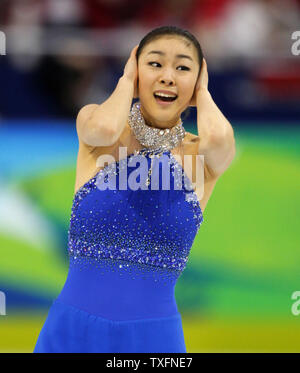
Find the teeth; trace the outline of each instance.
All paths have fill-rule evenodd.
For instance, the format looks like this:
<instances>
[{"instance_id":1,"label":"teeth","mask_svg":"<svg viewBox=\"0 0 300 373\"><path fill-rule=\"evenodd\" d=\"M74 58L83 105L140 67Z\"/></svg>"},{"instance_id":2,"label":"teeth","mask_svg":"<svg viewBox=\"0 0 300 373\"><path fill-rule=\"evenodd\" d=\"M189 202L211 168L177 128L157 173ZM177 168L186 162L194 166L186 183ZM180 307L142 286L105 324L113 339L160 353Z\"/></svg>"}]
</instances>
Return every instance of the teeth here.
<instances>
[{"instance_id":1,"label":"teeth","mask_svg":"<svg viewBox=\"0 0 300 373\"><path fill-rule=\"evenodd\" d=\"M163 93L155 93L155 95L162 97L176 97L176 95L171 95Z\"/></svg>"}]
</instances>

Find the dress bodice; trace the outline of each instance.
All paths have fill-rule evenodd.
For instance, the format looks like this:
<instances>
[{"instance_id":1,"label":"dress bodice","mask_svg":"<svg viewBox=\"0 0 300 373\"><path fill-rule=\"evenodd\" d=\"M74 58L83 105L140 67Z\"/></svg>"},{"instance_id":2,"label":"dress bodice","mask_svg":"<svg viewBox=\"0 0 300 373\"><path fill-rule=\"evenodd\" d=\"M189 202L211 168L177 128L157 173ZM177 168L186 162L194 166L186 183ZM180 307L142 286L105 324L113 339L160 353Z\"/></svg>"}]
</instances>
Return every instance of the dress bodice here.
<instances>
[{"instance_id":1,"label":"dress bodice","mask_svg":"<svg viewBox=\"0 0 300 373\"><path fill-rule=\"evenodd\" d=\"M203 220L203 216L197 196L191 185L190 181L179 163L170 151L165 151L160 158L151 157L151 153L144 148L116 162L111 163L102 169L79 189L74 196L69 231L69 253L75 260L83 256L139 263L150 266L165 268L179 273L185 268L191 246ZM144 182L152 159L152 166L151 183L148 188ZM145 168L137 167L142 163L142 158L147 161Z\"/></svg>"}]
</instances>

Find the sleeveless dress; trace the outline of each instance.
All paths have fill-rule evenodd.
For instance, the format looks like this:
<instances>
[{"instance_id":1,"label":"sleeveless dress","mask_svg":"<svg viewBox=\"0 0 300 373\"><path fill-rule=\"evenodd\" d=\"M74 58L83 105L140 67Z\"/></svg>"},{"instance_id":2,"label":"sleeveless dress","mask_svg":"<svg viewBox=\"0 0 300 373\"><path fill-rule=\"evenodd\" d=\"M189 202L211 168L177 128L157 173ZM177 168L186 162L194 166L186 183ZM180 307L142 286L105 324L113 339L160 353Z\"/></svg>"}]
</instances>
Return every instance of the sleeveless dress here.
<instances>
[{"instance_id":1,"label":"sleeveless dress","mask_svg":"<svg viewBox=\"0 0 300 373\"><path fill-rule=\"evenodd\" d=\"M187 264L189 253L197 233L204 219L198 199L189 179L171 151L166 151L158 158L145 147L118 161L108 164L74 194L68 236L68 246L69 266L67 278L63 288L57 298L53 301L44 324L40 332L33 353L64 352L106 352L181 353L186 351L181 315L178 310L175 298L175 286L177 281ZM145 182L152 161L151 185Z\"/></svg>"}]
</instances>

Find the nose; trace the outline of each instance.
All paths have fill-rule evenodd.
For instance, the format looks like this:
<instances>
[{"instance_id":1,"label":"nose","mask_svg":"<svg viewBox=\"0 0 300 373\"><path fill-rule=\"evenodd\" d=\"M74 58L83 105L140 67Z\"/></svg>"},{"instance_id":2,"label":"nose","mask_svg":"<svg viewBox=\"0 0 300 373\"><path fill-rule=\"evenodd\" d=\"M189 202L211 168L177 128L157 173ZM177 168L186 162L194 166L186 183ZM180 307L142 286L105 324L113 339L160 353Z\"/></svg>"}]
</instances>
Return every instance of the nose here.
<instances>
[{"instance_id":1,"label":"nose","mask_svg":"<svg viewBox=\"0 0 300 373\"><path fill-rule=\"evenodd\" d=\"M166 69L160 79L160 83L169 85L170 86L174 85L175 83L173 76L170 71L166 71Z\"/></svg>"},{"instance_id":2,"label":"nose","mask_svg":"<svg viewBox=\"0 0 300 373\"><path fill-rule=\"evenodd\" d=\"M174 79L170 78L161 78L160 81L162 84L173 85L174 85Z\"/></svg>"},{"instance_id":3,"label":"nose","mask_svg":"<svg viewBox=\"0 0 300 373\"><path fill-rule=\"evenodd\" d=\"M166 84L170 86L174 85L174 81L169 79L164 79L166 78L160 80L160 81L162 84Z\"/></svg>"}]
</instances>

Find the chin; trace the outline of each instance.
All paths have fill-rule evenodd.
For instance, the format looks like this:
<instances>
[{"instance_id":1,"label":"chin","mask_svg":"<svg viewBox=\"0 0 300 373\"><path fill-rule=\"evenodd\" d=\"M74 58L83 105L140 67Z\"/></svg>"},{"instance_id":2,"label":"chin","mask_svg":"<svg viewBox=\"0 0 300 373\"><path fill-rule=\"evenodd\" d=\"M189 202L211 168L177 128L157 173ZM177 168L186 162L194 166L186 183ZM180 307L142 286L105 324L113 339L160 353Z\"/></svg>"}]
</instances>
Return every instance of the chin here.
<instances>
[{"instance_id":1,"label":"chin","mask_svg":"<svg viewBox=\"0 0 300 373\"><path fill-rule=\"evenodd\" d=\"M154 118L151 120L159 123L168 122L169 122L176 117L178 117L178 113L181 113L180 109L179 109L177 104L174 102L173 104L164 106L157 103L155 99L149 98L145 100L140 99L141 105L142 106L145 113L149 118ZM148 104L143 104L146 102Z\"/></svg>"}]
</instances>

